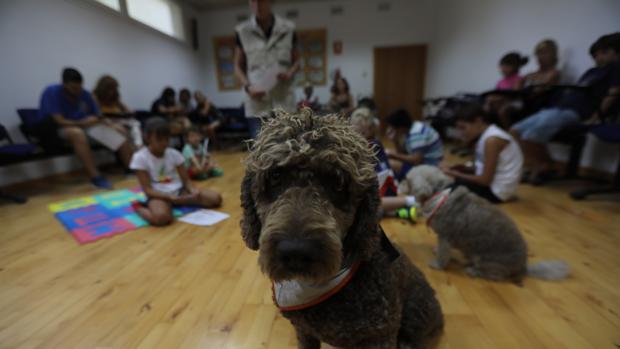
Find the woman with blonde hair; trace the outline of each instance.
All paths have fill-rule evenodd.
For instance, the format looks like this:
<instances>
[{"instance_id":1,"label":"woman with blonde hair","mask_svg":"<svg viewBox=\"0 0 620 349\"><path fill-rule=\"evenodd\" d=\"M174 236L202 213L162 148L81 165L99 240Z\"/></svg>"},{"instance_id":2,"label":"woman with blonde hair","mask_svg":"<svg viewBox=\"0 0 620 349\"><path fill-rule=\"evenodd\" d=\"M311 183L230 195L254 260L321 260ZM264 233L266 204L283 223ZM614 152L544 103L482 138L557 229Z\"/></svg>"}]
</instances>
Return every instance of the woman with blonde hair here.
<instances>
[{"instance_id":1,"label":"woman with blonde hair","mask_svg":"<svg viewBox=\"0 0 620 349\"><path fill-rule=\"evenodd\" d=\"M545 39L536 45L534 52L536 57L539 68L537 71L527 74L519 83L519 87L522 88L553 85L558 83L560 79L560 72L557 68L558 58L558 47L555 41L551 39Z\"/></svg>"}]
</instances>

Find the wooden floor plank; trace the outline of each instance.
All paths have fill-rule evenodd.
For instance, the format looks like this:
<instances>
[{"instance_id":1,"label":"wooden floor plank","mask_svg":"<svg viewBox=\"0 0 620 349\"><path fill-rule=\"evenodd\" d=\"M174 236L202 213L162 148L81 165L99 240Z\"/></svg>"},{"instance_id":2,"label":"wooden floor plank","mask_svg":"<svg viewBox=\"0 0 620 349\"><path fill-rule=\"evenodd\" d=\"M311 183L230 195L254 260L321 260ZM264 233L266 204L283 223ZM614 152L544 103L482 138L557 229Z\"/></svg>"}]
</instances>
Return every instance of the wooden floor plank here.
<instances>
[{"instance_id":1,"label":"wooden floor plank","mask_svg":"<svg viewBox=\"0 0 620 349\"><path fill-rule=\"evenodd\" d=\"M46 208L51 203L96 193L78 177L57 179L52 185L33 185L34 195L26 205L0 205L0 348L38 349L45 348L253 348L286 349L297 347L291 324L279 315L272 302L269 280L259 272L256 252L246 249L240 237L239 185L243 174L242 160L245 153L219 153L215 156L226 173L223 177L196 183L221 192L224 198L223 211L230 214L231 218L213 227L198 227L179 222L165 228L145 228L86 245L78 245ZM543 187L519 186L519 200L499 206L514 219L527 240L531 262L549 259L563 259L571 265L572 273L568 280L554 282L526 279L523 287L470 279L456 263L443 273L427 267L437 237L422 223L412 224L396 219L386 219L381 222L386 232L425 274L436 291L445 313L446 326L436 348L614 348L620 344L620 203L616 199L571 201L567 194L575 185L568 183ZM117 188L136 187L136 179L112 176Z\"/></svg>"}]
</instances>

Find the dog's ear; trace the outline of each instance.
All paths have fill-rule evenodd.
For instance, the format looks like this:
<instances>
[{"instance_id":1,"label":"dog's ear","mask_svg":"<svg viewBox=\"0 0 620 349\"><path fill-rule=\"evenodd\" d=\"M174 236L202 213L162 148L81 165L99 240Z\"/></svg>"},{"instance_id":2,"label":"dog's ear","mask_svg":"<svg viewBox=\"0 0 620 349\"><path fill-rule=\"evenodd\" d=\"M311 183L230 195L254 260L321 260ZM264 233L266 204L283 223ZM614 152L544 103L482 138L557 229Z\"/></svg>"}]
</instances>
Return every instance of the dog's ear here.
<instances>
[{"instance_id":1,"label":"dog's ear","mask_svg":"<svg viewBox=\"0 0 620 349\"><path fill-rule=\"evenodd\" d=\"M408 177L406 178L401 181L400 182L398 186L398 194L401 195L406 195L411 193L411 190Z\"/></svg>"},{"instance_id":2,"label":"dog's ear","mask_svg":"<svg viewBox=\"0 0 620 349\"><path fill-rule=\"evenodd\" d=\"M254 174L250 172L246 172L241 185L241 205L243 209L243 216L241 222L241 235L247 247L253 250L258 250L259 246L259 239L261 228L261 223L257 213L255 203L251 192Z\"/></svg>"},{"instance_id":3,"label":"dog's ear","mask_svg":"<svg viewBox=\"0 0 620 349\"><path fill-rule=\"evenodd\" d=\"M362 259L369 259L379 247L380 241L380 236L378 226L378 207L379 203L378 184L374 184L364 194L358 205L354 222L343 242L345 256L352 254Z\"/></svg>"},{"instance_id":4,"label":"dog's ear","mask_svg":"<svg viewBox=\"0 0 620 349\"><path fill-rule=\"evenodd\" d=\"M434 189L429 181L425 176L421 175L413 176L411 185L413 189L413 193L415 196L417 201L423 202L430 198L434 193Z\"/></svg>"}]
</instances>

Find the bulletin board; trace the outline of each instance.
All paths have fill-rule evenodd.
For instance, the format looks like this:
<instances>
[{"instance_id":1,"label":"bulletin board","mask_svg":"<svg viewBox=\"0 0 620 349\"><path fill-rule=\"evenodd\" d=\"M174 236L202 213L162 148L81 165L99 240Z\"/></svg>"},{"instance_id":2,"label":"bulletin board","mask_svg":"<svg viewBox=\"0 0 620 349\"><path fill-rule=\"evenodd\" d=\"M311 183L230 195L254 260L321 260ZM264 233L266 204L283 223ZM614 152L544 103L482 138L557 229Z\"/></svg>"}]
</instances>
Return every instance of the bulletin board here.
<instances>
[{"instance_id":1,"label":"bulletin board","mask_svg":"<svg viewBox=\"0 0 620 349\"><path fill-rule=\"evenodd\" d=\"M300 86L308 82L316 86L324 86L327 82L327 31L324 29L314 29L312 30L303 30L297 31L298 46L300 54L300 69L294 78L296 85ZM236 44L234 36L226 36L224 37L217 37L213 40L215 56L216 68L219 90L224 91L239 90L242 86L234 74L234 52Z\"/></svg>"},{"instance_id":2,"label":"bulletin board","mask_svg":"<svg viewBox=\"0 0 620 349\"><path fill-rule=\"evenodd\" d=\"M297 31L298 42L298 46L300 54L300 63L301 67L295 78L295 82L299 85L309 82L316 86L325 86L327 82L327 31L324 29L316 29L314 30L309 30Z\"/></svg>"},{"instance_id":3,"label":"bulletin board","mask_svg":"<svg viewBox=\"0 0 620 349\"><path fill-rule=\"evenodd\" d=\"M217 75L219 90L224 91L238 90L242 87L234 73L234 52L236 44L234 36L228 36L224 37L217 37L213 39Z\"/></svg>"}]
</instances>

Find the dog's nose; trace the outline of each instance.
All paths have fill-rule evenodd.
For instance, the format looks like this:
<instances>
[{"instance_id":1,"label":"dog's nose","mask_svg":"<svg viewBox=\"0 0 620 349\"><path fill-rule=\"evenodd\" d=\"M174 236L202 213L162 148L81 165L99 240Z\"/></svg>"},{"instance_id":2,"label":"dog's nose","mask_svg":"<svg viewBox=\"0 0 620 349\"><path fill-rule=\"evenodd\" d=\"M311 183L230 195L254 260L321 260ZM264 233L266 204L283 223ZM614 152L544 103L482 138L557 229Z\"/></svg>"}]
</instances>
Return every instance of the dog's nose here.
<instances>
[{"instance_id":1,"label":"dog's nose","mask_svg":"<svg viewBox=\"0 0 620 349\"><path fill-rule=\"evenodd\" d=\"M302 271L308 267L318 258L319 248L318 243L311 240L303 239L286 239L279 242L276 247L276 253L280 262L288 268L295 271Z\"/></svg>"}]
</instances>

